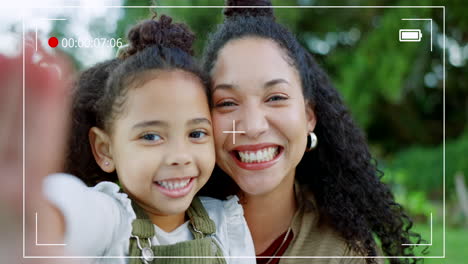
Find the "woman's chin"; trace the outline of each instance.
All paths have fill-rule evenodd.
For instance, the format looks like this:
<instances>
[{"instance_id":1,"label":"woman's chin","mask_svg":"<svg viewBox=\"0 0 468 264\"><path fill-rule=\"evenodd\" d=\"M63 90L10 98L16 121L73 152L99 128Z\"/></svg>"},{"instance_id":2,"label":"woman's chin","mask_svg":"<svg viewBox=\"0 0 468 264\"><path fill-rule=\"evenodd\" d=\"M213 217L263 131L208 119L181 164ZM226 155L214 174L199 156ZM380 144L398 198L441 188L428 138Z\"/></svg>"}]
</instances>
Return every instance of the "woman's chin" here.
<instances>
[{"instance_id":1,"label":"woman's chin","mask_svg":"<svg viewBox=\"0 0 468 264\"><path fill-rule=\"evenodd\" d=\"M243 180L239 179L239 181L236 181L242 191L246 194L253 196L258 196L267 194L275 189L279 183L279 180L278 183L274 181L269 177L265 179L260 179L260 177L254 180L252 179Z\"/></svg>"}]
</instances>

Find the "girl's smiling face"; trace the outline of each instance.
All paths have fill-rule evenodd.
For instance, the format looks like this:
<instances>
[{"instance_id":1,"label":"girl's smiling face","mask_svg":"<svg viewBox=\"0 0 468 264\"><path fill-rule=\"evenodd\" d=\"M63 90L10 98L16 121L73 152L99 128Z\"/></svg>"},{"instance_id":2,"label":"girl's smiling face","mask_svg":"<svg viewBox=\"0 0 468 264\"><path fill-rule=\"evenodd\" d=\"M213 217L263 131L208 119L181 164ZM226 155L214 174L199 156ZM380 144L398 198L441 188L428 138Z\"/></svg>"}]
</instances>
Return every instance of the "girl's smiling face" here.
<instances>
[{"instance_id":1,"label":"girl's smiling face","mask_svg":"<svg viewBox=\"0 0 468 264\"><path fill-rule=\"evenodd\" d=\"M149 213L163 216L183 213L188 208L194 196L207 181L212 173L215 161L214 147L209 106L204 88L200 80L192 74L181 70L164 71L158 70L151 72L151 78L142 85L134 88L130 88L125 96L122 113L118 113L112 124L110 136L93 128L98 137L90 136L98 139L95 148L97 153L106 153L96 159L104 171L112 171L115 167L121 185L127 194ZM100 145L99 137L103 139Z\"/></svg>"},{"instance_id":2,"label":"girl's smiling face","mask_svg":"<svg viewBox=\"0 0 468 264\"><path fill-rule=\"evenodd\" d=\"M229 174L244 192L251 195L260 195L268 193L278 188L287 182L291 184L294 180L296 167L302 158L306 147L308 133L315 128L315 115L304 99L299 75L295 68L288 63L286 54L275 42L261 38L247 37L228 42L220 51L211 73L213 84L212 102L214 106L212 113L217 160L217 164L228 174ZM233 143L233 134L224 132L233 130L233 119L236 130L246 132L242 134L235 134L235 143Z\"/></svg>"}]
</instances>

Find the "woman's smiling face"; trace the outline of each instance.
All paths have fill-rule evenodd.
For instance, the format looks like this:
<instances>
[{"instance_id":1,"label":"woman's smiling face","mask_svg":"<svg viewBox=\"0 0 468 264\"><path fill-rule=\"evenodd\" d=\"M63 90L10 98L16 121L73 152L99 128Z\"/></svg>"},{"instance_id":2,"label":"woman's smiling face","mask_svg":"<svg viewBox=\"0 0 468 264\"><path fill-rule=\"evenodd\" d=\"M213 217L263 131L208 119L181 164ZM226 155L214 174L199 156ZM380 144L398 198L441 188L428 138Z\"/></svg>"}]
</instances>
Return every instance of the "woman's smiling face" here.
<instances>
[{"instance_id":1,"label":"woman's smiling face","mask_svg":"<svg viewBox=\"0 0 468 264\"><path fill-rule=\"evenodd\" d=\"M213 91L212 100L214 107L212 114L217 159L217 163L227 174L231 176L244 192L251 195L260 195L268 193L279 187L281 183L294 181L295 169L302 158L306 147L308 131L313 131L315 124L315 116L312 110L306 104L302 91L300 77L295 67L290 64L284 51L273 41L267 39L250 37L229 41L220 51L211 73L213 81ZM233 130L233 122L237 131L244 131L244 133L225 133Z\"/></svg>"}]
</instances>

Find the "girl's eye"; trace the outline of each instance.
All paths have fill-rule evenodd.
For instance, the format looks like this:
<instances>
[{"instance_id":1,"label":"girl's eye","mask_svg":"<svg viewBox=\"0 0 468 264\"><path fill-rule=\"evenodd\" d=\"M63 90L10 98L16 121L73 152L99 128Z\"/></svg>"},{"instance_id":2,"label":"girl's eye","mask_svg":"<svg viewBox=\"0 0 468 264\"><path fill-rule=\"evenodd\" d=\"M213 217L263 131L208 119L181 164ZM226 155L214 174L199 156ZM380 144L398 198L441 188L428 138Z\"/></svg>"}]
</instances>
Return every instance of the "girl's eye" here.
<instances>
[{"instance_id":1,"label":"girl's eye","mask_svg":"<svg viewBox=\"0 0 468 264\"><path fill-rule=\"evenodd\" d=\"M158 135L153 133L147 133L149 134L144 134L141 138L147 141L159 141L163 139Z\"/></svg>"},{"instance_id":2,"label":"girl's eye","mask_svg":"<svg viewBox=\"0 0 468 264\"><path fill-rule=\"evenodd\" d=\"M235 106L235 103L231 101L224 101L222 102L217 104L216 107L226 107Z\"/></svg>"},{"instance_id":3,"label":"girl's eye","mask_svg":"<svg viewBox=\"0 0 468 264\"><path fill-rule=\"evenodd\" d=\"M197 130L198 131L194 131L189 134L189 135L191 138L200 139L207 136L207 133L203 131Z\"/></svg>"},{"instance_id":4,"label":"girl's eye","mask_svg":"<svg viewBox=\"0 0 468 264\"><path fill-rule=\"evenodd\" d=\"M289 99L285 96L277 95L276 95L269 97L267 100L267 102L270 102L279 101L285 100Z\"/></svg>"}]
</instances>

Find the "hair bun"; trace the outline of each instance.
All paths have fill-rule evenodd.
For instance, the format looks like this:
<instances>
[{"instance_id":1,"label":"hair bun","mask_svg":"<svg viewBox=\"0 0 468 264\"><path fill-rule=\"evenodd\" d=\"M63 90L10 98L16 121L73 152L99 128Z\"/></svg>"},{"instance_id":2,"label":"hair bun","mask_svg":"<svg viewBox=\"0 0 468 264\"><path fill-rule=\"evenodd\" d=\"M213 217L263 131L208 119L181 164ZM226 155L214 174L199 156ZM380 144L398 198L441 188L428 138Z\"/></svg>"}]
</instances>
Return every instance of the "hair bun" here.
<instances>
[{"instance_id":1,"label":"hair bun","mask_svg":"<svg viewBox=\"0 0 468 264\"><path fill-rule=\"evenodd\" d=\"M268 8L257 8L259 7L251 8L231 8L229 7L224 10L224 14L226 18L232 17L237 15L242 16L263 16L270 17L274 19L274 14L271 1L269 0L226 0L226 6L230 6L234 7L239 6L264 6Z\"/></svg>"},{"instance_id":2,"label":"hair bun","mask_svg":"<svg viewBox=\"0 0 468 264\"><path fill-rule=\"evenodd\" d=\"M128 33L129 46L125 51L125 55L122 57L127 57L152 45L158 45L171 48L178 48L186 52L191 55L193 55L193 44L195 40L195 35L185 24L179 23L172 23L172 18L163 14L158 20L154 19L145 20L134 26Z\"/></svg>"}]
</instances>

